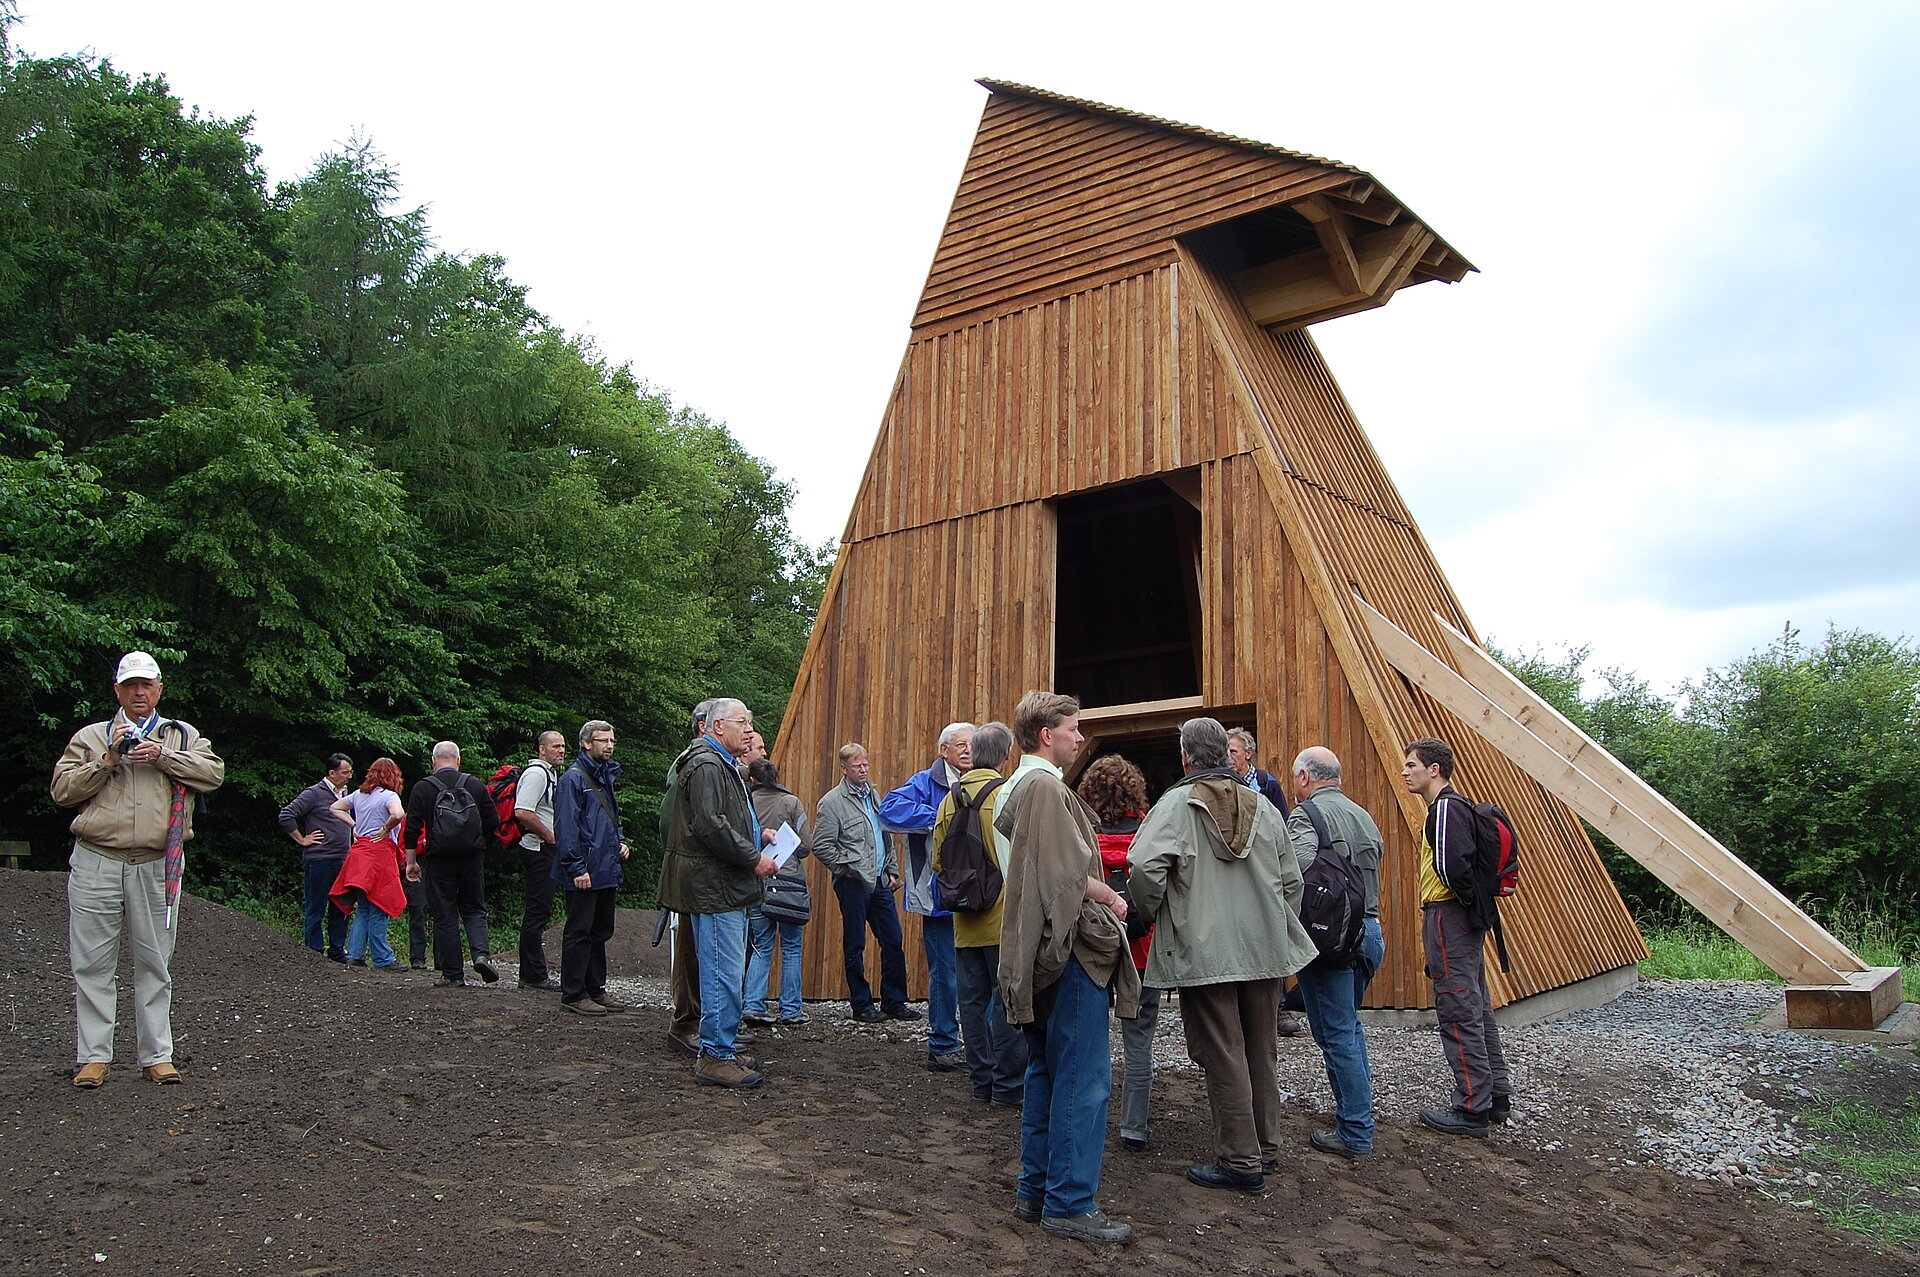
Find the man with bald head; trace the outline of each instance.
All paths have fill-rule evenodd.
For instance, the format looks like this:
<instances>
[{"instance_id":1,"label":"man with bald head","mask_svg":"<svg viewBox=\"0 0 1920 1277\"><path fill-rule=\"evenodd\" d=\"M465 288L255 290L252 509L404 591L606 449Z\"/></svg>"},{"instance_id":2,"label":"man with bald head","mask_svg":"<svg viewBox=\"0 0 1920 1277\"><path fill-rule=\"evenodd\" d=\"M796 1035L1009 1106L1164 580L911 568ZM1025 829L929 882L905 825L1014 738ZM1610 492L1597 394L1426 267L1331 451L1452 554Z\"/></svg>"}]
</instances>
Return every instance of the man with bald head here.
<instances>
[{"instance_id":1,"label":"man with bald head","mask_svg":"<svg viewBox=\"0 0 1920 1277\"><path fill-rule=\"evenodd\" d=\"M1385 951L1379 916L1379 871L1383 842L1375 820L1341 791L1341 762L1328 748L1316 746L1303 750L1293 763L1293 785L1297 801L1286 825L1292 847L1302 873L1314 862L1324 829L1328 844L1358 869L1365 888L1364 936L1361 956L1350 965L1330 968L1322 956L1296 974L1311 1034L1322 1052L1336 1113L1336 1130L1315 1130L1308 1141L1316 1150L1348 1158L1364 1157L1372 1151L1373 1127L1371 1078L1365 1038L1356 1012Z\"/></svg>"},{"instance_id":2,"label":"man with bald head","mask_svg":"<svg viewBox=\"0 0 1920 1277\"><path fill-rule=\"evenodd\" d=\"M482 781L461 771L461 750L453 741L436 743L432 752L433 773L415 784L409 795L403 831L407 878L425 882L434 920L434 961L442 975L435 987L462 987L466 984L459 934L464 919L474 970L490 985L500 978L491 961L484 904L485 849L500 824L497 811Z\"/></svg>"},{"instance_id":3,"label":"man with bald head","mask_svg":"<svg viewBox=\"0 0 1920 1277\"><path fill-rule=\"evenodd\" d=\"M544 951L543 936L552 919L555 891L552 871L556 850L554 794L566 753L565 738L558 730L546 730L538 736L535 756L524 765L515 788L514 814L524 832L518 846L523 871L524 895L518 947L520 987L558 992L560 982L553 977Z\"/></svg>"}]
</instances>

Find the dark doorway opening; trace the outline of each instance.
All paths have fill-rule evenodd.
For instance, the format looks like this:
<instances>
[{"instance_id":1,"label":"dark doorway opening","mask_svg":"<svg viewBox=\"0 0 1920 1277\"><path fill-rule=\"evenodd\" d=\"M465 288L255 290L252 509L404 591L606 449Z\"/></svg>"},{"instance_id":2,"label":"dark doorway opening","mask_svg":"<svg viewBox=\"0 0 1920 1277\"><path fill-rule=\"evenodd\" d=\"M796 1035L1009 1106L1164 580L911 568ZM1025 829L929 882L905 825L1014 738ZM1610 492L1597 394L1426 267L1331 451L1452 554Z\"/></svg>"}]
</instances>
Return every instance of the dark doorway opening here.
<instances>
[{"instance_id":1,"label":"dark doorway opening","mask_svg":"<svg viewBox=\"0 0 1920 1277\"><path fill-rule=\"evenodd\" d=\"M1192 502L1158 479L1063 498L1057 503L1058 537L1055 686L1087 706L1125 705L1197 695L1201 687L1200 653L1194 638L1200 631L1199 553L1200 517ZM1193 477L1182 474L1186 486L1198 490Z\"/></svg>"}]
</instances>

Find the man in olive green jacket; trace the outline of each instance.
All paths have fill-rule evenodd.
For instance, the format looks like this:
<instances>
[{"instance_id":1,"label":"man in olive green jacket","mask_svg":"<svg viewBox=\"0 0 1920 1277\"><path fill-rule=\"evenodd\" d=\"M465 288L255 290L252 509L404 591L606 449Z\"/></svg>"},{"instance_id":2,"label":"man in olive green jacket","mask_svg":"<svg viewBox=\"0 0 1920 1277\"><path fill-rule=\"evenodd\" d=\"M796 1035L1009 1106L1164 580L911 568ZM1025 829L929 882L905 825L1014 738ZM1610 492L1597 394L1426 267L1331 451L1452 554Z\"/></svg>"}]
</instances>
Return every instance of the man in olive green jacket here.
<instances>
[{"instance_id":1,"label":"man in olive green jacket","mask_svg":"<svg viewBox=\"0 0 1920 1277\"><path fill-rule=\"evenodd\" d=\"M1215 719L1198 717L1183 724L1179 736L1186 777L1169 788L1140 826L1129 854L1130 890L1136 907L1154 918L1155 926L1144 983L1179 990L1189 1056L1205 1070L1216 1145L1216 1162L1188 1167L1187 1178L1198 1185L1257 1193L1266 1191L1264 1168L1279 1156L1280 1108L1276 1058L1277 1012L1283 980L1311 962L1317 951L1297 916L1304 883L1281 817L1261 795L1239 782L1229 766L1226 730Z\"/></svg>"},{"instance_id":2,"label":"man in olive green jacket","mask_svg":"<svg viewBox=\"0 0 1920 1277\"><path fill-rule=\"evenodd\" d=\"M676 759L666 815L666 852L659 894L662 907L691 916L698 961L700 989L700 1057L694 1072L698 1083L730 1087L753 1087L761 1081L761 1074L736 1061L735 1045L742 1017L747 937L747 908L764 900L763 879L775 872L775 861L761 850L766 837L760 829L735 761L749 751L753 717L741 701L723 698L711 702L707 732Z\"/></svg>"}]
</instances>

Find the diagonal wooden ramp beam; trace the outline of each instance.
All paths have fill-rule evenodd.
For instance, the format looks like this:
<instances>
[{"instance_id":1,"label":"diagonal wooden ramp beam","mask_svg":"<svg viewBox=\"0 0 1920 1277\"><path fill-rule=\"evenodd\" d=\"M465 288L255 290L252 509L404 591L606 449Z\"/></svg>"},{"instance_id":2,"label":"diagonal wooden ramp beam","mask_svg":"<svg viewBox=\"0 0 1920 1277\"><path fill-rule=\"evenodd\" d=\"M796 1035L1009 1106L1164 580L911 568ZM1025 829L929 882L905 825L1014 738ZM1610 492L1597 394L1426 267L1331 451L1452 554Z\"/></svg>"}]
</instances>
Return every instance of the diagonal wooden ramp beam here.
<instances>
[{"instance_id":1,"label":"diagonal wooden ramp beam","mask_svg":"<svg viewBox=\"0 0 1920 1277\"><path fill-rule=\"evenodd\" d=\"M1738 892L1747 903L1767 914L1837 972L1864 971L1865 962L1617 758L1517 679L1471 639L1436 613L1434 617L1456 668L1478 691L1642 818L1661 835Z\"/></svg>"},{"instance_id":2,"label":"diagonal wooden ramp beam","mask_svg":"<svg viewBox=\"0 0 1920 1277\"><path fill-rule=\"evenodd\" d=\"M1864 967L1856 957L1843 972L1811 949L1801 937L1745 898L1741 891L1668 838L1562 754L1489 699L1460 674L1356 595L1353 603L1377 647L1389 663L1615 843L1787 981L1807 985L1834 986L1848 984L1847 973Z\"/></svg>"}]
</instances>

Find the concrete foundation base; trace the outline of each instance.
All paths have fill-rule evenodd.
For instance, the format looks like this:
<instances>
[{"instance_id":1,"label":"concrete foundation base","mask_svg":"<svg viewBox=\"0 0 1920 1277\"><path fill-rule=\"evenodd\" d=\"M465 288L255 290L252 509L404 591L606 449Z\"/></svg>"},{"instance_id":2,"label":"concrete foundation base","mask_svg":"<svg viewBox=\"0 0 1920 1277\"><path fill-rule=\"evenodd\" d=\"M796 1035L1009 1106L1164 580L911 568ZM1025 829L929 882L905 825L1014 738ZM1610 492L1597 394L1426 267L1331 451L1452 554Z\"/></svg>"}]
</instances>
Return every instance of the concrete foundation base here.
<instances>
[{"instance_id":1,"label":"concrete foundation base","mask_svg":"<svg viewBox=\"0 0 1920 1277\"><path fill-rule=\"evenodd\" d=\"M1503 1027L1516 1027L1546 1020L1571 1012L1602 1006L1618 998L1639 983L1638 967L1630 965L1604 972L1580 981L1521 999L1495 1010L1496 1021ZM1362 1010L1359 1015L1363 1024L1399 1027L1427 1027L1437 1023L1435 1011L1430 1008L1415 1010Z\"/></svg>"}]
</instances>

